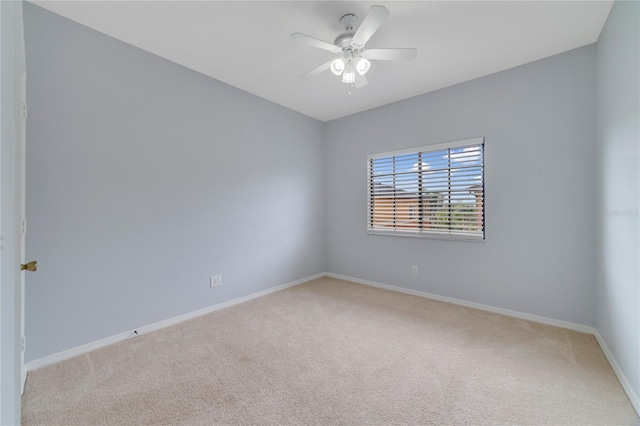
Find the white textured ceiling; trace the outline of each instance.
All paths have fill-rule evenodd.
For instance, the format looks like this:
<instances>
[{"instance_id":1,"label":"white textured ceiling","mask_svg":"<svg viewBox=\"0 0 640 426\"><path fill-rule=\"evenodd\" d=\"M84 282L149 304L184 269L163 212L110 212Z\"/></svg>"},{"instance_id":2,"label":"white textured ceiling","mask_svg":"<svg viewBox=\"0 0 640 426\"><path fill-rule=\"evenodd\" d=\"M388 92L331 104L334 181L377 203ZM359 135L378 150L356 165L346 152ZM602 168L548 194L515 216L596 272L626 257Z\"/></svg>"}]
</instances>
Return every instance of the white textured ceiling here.
<instances>
[{"instance_id":1,"label":"white textured ceiling","mask_svg":"<svg viewBox=\"0 0 640 426\"><path fill-rule=\"evenodd\" d=\"M466 2L404 1L326 1L148 1L33 1L38 5L106 34L261 97L323 121L331 120L476 78L543 58L597 41L613 1L470 1ZM391 15L367 44L368 48L416 47L419 55L411 62L373 62L367 77L370 84L349 94L348 87L328 71L314 79L300 80L298 76L331 59L331 53L291 41L288 34L300 32L331 42L343 31L338 19L346 13L356 13L361 21L372 4L384 5Z\"/></svg>"}]
</instances>

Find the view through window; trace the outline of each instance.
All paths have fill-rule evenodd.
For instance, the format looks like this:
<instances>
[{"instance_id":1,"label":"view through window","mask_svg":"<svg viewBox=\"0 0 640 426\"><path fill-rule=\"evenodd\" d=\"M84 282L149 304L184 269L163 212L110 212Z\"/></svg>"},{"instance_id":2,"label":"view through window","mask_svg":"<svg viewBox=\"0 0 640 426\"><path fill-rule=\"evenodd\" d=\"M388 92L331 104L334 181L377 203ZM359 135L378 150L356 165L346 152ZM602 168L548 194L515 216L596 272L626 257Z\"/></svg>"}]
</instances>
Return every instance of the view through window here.
<instances>
[{"instance_id":1,"label":"view through window","mask_svg":"<svg viewBox=\"0 0 640 426\"><path fill-rule=\"evenodd\" d=\"M370 234L382 234L469 239L484 239L484 137L455 142L378 154L368 156L368 229Z\"/></svg>"}]
</instances>

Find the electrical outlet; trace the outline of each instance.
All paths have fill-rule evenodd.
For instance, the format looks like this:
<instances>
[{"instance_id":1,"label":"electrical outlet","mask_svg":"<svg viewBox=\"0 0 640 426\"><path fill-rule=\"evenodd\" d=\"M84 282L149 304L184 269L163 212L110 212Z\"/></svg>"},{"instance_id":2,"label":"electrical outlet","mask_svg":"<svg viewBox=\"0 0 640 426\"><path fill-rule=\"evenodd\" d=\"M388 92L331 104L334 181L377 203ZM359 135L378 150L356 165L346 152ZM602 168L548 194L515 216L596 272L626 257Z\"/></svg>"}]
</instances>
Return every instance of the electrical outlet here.
<instances>
[{"instance_id":1,"label":"electrical outlet","mask_svg":"<svg viewBox=\"0 0 640 426\"><path fill-rule=\"evenodd\" d=\"M210 276L210 286L211 288L216 287L222 285L222 276L220 275Z\"/></svg>"},{"instance_id":2,"label":"electrical outlet","mask_svg":"<svg viewBox=\"0 0 640 426\"><path fill-rule=\"evenodd\" d=\"M414 275L418 275L418 266L414 265L412 267L412 274Z\"/></svg>"}]
</instances>

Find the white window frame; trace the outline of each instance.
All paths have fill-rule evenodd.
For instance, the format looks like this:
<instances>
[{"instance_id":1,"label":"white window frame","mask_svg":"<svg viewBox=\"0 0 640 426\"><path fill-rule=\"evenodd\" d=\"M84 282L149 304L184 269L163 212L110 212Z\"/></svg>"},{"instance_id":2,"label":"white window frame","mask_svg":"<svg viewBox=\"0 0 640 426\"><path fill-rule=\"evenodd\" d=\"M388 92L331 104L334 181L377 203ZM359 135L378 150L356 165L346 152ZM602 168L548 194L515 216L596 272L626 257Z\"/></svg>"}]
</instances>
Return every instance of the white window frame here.
<instances>
[{"instance_id":1,"label":"white window frame","mask_svg":"<svg viewBox=\"0 0 640 426\"><path fill-rule=\"evenodd\" d=\"M485 141L483 136L469 139L405 149L368 155L367 160L367 232L371 235L386 235L466 241L484 242L486 237L486 224L485 169ZM416 154L422 154L449 149L459 149L472 146L481 146L481 172L482 200L481 233L475 232L466 233L462 231L450 230L417 230L378 228L373 226L374 216L372 198L375 191L372 164L373 160ZM450 165L446 170L455 168ZM396 210L394 201L394 215Z\"/></svg>"}]
</instances>

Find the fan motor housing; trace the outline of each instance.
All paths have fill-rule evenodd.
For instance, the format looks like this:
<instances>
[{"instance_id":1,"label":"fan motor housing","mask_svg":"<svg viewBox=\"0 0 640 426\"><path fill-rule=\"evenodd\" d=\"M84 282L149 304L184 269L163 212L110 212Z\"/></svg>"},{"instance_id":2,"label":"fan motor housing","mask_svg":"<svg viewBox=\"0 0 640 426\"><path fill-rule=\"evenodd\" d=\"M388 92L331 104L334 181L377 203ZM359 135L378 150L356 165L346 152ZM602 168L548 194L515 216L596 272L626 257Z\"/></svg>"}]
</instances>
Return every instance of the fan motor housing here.
<instances>
[{"instance_id":1,"label":"fan motor housing","mask_svg":"<svg viewBox=\"0 0 640 426\"><path fill-rule=\"evenodd\" d=\"M352 46L351 42L354 34L353 32L347 32L349 33L344 33L340 35L335 39L334 44L339 47L343 50L350 49Z\"/></svg>"}]
</instances>

